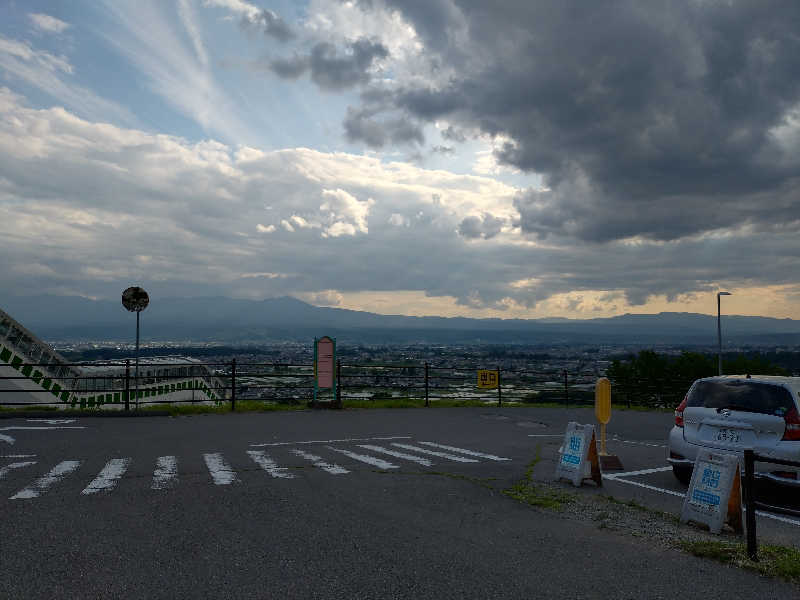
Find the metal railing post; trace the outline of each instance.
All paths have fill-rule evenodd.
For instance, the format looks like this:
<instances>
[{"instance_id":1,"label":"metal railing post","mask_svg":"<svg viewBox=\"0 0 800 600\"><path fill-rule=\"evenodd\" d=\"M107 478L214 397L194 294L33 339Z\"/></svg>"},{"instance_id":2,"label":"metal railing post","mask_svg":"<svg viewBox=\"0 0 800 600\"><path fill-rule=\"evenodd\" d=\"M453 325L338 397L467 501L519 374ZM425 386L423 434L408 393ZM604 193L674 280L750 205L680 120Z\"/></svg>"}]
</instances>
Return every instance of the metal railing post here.
<instances>
[{"instance_id":1,"label":"metal railing post","mask_svg":"<svg viewBox=\"0 0 800 600\"><path fill-rule=\"evenodd\" d=\"M744 451L745 473L744 482L744 486L746 510L746 523L747 553L751 560L758 561L758 555L755 506L754 489L754 451L750 449Z\"/></svg>"},{"instance_id":2,"label":"metal railing post","mask_svg":"<svg viewBox=\"0 0 800 600\"><path fill-rule=\"evenodd\" d=\"M231 411L235 413L236 393L236 359L233 357L231 365Z\"/></svg>"},{"instance_id":3,"label":"metal railing post","mask_svg":"<svg viewBox=\"0 0 800 600\"><path fill-rule=\"evenodd\" d=\"M335 405L338 409L342 407L341 394L341 389L342 385L341 380L341 360L337 358L337 362L336 383L336 392Z\"/></svg>"},{"instance_id":4,"label":"metal railing post","mask_svg":"<svg viewBox=\"0 0 800 600\"><path fill-rule=\"evenodd\" d=\"M497 368L497 378L498 400L498 407L502 407L502 397L501 374L501 370L499 365Z\"/></svg>"},{"instance_id":5,"label":"metal railing post","mask_svg":"<svg viewBox=\"0 0 800 600\"><path fill-rule=\"evenodd\" d=\"M424 375L425 381L424 380L425 387L425 406L428 407L430 406L429 395L429 364L426 360L425 365Z\"/></svg>"},{"instance_id":6,"label":"metal railing post","mask_svg":"<svg viewBox=\"0 0 800 600\"><path fill-rule=\"evenodd\" d=\"M125 379L125 388L124 392L125 398L125 410L128 411L130 410L130 361L126 359L125 364L126 364Z\"/></svg>"}]
</instances>

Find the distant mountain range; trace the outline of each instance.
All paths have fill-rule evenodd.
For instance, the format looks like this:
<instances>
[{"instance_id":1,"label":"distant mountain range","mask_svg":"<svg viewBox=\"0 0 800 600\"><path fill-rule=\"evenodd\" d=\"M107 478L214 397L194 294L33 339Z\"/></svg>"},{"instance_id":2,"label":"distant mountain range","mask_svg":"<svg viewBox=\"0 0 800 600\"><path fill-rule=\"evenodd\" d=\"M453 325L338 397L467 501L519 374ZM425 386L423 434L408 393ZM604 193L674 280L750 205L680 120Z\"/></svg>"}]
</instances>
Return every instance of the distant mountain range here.
<instances>
[{"instance_id":1,"label":"distant mountain range","mask_svg":"<svg viewBox=\"0 0 800 600\"><path fill-rule=\"evenodd\" d=\"M385 315L335 308L316 307L294 298L284 297L259 301L207 297L203 298L155 298L141 317L141 340L243 343L272 342L286 340L307 340L316 336L330 335L349 343L481 343L572 344L583 343L716 345L716 316L691 313L628 314L622 316L584 320L558 319L481 319ZM119 302L90 300L85 298L48 296L20 297L0 297L0 306L37 335L49 341L72 341L95 340L131 341L135 335L135 318ZM761 345L800 345L800 320L749 316L723 316L723 337L726 343Z\"/></svg>"}]
</instances>

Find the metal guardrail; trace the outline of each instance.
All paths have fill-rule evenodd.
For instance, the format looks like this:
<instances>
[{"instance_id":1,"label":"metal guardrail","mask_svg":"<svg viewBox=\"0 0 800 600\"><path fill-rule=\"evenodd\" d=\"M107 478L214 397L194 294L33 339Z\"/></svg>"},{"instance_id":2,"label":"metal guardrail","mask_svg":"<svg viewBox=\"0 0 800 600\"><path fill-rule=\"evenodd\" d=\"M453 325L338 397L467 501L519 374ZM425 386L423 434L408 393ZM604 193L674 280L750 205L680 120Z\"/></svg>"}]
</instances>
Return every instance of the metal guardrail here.
<instances>
[{"instance_id":1,"label":"metal guardrail","mask_svg":"<svg viewBox=\"0 0 800 600\"><path fill-rule=\"evenodd\" d=\"M7 389L0 389L0 406L71 404L91 408L106 405L128 405L134 400L142 404L195 402L199 399L166 399L165 395L176 391L197 389L214 394L216 402L230 401L234 409L237 401L250 399L294 402L310 400L313 396L313 364L305 364L227 361L223 362L181 362L177 357L163 363L153 360L141 366L138 378L134 375L131 362L123 360L83 363L63 363L64 373L45 375L37 363L20 361L0 361L8 374L0 376L0 381L28 380L25 386L0 386ZM372 400L402 398L424 401L426 406L437 400L481 400L487 402L560 402L565 405L591 402L595 373L568 374L561 369L509 369L494 367L500 375L497 389L478 390L476 370L482 365L383 364L343 363L340 359L336 365L338 381L336 403L346 400ZM8 392L23 392L46 396L42 402L17 402L4 398ZM205 381L196 389L194 379Z\"/></svg>"},{"instance_id":2,"label":"metal guardrail","mask_svg":"<svg viewBox=\"0 0 800 600\"><path fill-rule=\"evenodd\" d=\"M758 549L756 523L756 509L760 508L772 511L777 511L787 514L800 517L800 511L782 507L778 508L755 500L755 475L754 462L759 462L796 467L800 467L800 462L768 457L757 454L751 449L746 449L744 453L745 470L744 481L744 490L746 513L747 554L753 562L758 560Z\"/></svg>"}]
</instances>

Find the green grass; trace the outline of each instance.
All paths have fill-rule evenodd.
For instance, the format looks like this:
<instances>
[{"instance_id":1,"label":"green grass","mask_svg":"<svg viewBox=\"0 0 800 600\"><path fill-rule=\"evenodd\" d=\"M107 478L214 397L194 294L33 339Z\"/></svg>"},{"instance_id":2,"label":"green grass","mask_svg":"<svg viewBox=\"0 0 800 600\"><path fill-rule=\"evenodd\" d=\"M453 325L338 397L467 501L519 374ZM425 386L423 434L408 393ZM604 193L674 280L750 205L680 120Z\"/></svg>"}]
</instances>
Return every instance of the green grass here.
<instances>
[{"instance_id":1,"label":"green grass","mask_svg":"<svg viewBox=\"0 0 800 600\"><path fill-rule=\"evenodd\" d=\"M795 583L800 583L800 549L776 545L763 545L759 547L758 558L757 562L750 560L746 553L746 544L717 541L700 541L682 540L679 547L695 556L713 559L723 563L755 571L763 575L783 578Z\"/></svg>"},{"instance_id":2,"label":"green grass","mask_svg":"<svg viewBox=\"0 0 800 600\"><path fill-rule=\"evenodd\" d=\"M230 401L224 401L218 405L192 404L173 404L163 403L140 406L140 411L167 411L172 416L179 416L201 414L224 414L232 412ZM236 401L236 412L268 412L304 410L308 407L304 404L287 404L248 400Z\"/></svg>"},{"instance_id":3,"label":"green grass","mask_svg":"<svg viewBox=\"0 0 800 600\"><path fill-rule=\"evenodd\" d=\"M25 412L33 410L40 411L55 411L59 410L59 407L50 405L38 405L33 404L24 406L8 407L0 406L0 412Z\"/></svg>"},{"instance_id":4,"label":"green grass","mask_svg":"<svg viewBox=\"0 0 800 600\"><path fill-rule=\"evenodd\" d=\"M534 468L541 459L541 447L537 445L535 458L527 466L523 480L503 491L504 494L516 500L530 505L557 511L563 509L565 505L576 501L576 496L565 491L534 485L532 478Z\"/></svg>"}]
</instances>

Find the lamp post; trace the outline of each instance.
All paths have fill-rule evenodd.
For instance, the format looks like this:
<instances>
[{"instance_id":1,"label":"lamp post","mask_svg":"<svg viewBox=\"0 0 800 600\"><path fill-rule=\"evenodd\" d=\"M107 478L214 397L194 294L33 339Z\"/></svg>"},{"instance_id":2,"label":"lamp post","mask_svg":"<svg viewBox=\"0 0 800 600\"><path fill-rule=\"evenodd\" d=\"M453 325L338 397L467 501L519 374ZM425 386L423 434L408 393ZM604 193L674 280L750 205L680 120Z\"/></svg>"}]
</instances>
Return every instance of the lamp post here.
<instances>
[{"instance_id":1,"label":"lamp post","mask_svg":"<svg viewBox=\"0 0 800 600\"><path fill-rule=\"evenodd\" d=\"M717 293L717 305L718 311L717 318L718 340L718 375L722 376L722 358L721 351L722 353L721 338L721 322L720 313L721 315L720 306L720 297L724 295L727 296L732 294L726 291L721 291Z\"/></svg>"},{"instance_id":2,"label":"lamp post","mask_svg":"<svg viewBox=\"0 0 800 600\"><path fill-rule=\"evenodd\" d=\"M129 287L122 293L122 304L128 311L136 313L136 343L135 366L135 386L136 408L138 411L139 400L138 398L139 388L139 320L140 312L148 306L149 302L149 297L146 291L140 287Z\"/></svg>"}]
</instances>

